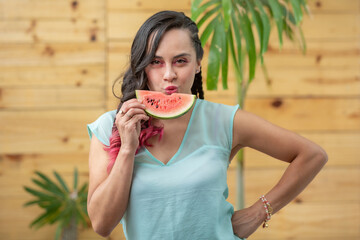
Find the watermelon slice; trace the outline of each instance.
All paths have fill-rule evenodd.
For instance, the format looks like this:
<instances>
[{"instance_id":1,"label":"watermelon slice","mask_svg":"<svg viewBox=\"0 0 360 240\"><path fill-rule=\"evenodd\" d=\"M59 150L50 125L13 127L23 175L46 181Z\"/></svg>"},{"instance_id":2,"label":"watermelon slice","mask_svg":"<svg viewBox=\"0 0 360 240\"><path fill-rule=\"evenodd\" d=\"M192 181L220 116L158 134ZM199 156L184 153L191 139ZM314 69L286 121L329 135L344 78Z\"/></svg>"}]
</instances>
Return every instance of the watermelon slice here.
<instances>
[{"instance_id":1,"label":"watermelon slice","mask_svg":"<svg viewBox=\"0 0 360 240\"><path fill-rule=\"evenodd\" d=\"M170 95L162 94L164 93L145 90L136 90L136 95L137 99L143 102L146 107L145 112L149 115L156 118L163 119L170 119L179 117L183 115L191 109L195 102L196 96L194 95L188 94L174 93Z\"/></svg>"}]
</instances>

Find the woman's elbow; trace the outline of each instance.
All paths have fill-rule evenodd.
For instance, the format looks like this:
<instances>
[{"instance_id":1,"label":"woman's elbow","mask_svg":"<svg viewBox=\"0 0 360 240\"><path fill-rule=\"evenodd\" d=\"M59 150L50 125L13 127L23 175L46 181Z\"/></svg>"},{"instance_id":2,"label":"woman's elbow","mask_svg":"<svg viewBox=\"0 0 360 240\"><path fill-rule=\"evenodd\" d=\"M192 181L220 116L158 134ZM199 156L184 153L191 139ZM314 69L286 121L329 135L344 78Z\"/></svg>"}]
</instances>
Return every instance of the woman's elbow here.
<instances>
[{"instance_id":1,"label":"woman's elbow","mask_svg":"<svg viewBox=\"0 0 360 240\"><path fill-rule=\"evenodd\" d=\"M108 237L111 233L113 229L109 223L102 217L98 215L99 211L96 212L96 213L92 211L94 209L89 208L89 204L88 206L88 213L93 230L98 234L103 237Z\"/></svg>"},{"instance_id":2,"label":"woman's elbow","mask_svg":"<svg viewBox=\"0 0 360 240\"><path fill-rule=\"evenodd\" d=\"M316 161L320 168L321 168L326 164L328 160L328 156L326 152L322 147L318 146L317 145L317 149L314 151L314 155L313 159Z\"/></svg>"},{"instance_id":3,"label":"woman's elbow","mask_svg":"<svg viewBox=\"0 0 360 240\"><path fill-rule=\"evenodd\" d=\"M91 221L92 227L95 232L101 236L105 238L109 236L111 233L113 229L109 228L109 226L107 226L101 222L97 221Z\"/></svg>"}]
</instances>

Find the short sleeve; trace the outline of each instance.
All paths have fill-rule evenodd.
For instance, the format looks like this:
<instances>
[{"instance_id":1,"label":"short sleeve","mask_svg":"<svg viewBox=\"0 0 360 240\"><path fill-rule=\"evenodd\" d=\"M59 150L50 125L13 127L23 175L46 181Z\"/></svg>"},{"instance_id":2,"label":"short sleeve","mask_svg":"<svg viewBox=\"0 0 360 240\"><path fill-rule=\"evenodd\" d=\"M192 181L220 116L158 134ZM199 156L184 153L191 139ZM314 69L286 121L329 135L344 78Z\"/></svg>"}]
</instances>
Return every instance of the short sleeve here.
<instances>
[{"instance_id":1,"label":"short sleeve","mask_svg":"<svg viewBox=\"0 0 360 240\"><path fill-rule=\"evenodd\" d=\"M104 145L108 146L110 145L109 141L110 135L111 137L112 129L113 125L116 114L116 110L115 110L104 113L103 115L102 115L95 121L89 124L87 124L87 128L90 139L91 139L93 134L99 139L99 141L103 143Z\"/></svg>"},{"instance_id":2,"label":"short sleeve","mask_svg":"<svg viewBox=\"0 0 360 240\"><path fill-rule=\"evenodd\" d=\"M213 117L213 124L215 124L211 127L212 131L212 134L211 138L216 139L216 143L221 146L231 151L233 139L233 132L234 118L236 113L239 108L239 105L231 106L220 104L218 104L213 107L215 109L215 113Z\"/></svg>"},{"instance_id":3,"label":"short sleeve","mask_svg":"<svg viewBox=\"0 0 360 240\"><path fill-rule=\"evenodd\" d=\"M202 145L210 145L220 147L227 150L227 151L231 151L233 138L233 127L234 117L236 113L239 108L239 105L232 106L210 102L205 100L197 100L199 104L196 114L196 119L194 122L194 126L192 126L193 135L198 137L201 136L201 141L194 139L191 141L198 142Z\"/></svg>"}]
</instances>

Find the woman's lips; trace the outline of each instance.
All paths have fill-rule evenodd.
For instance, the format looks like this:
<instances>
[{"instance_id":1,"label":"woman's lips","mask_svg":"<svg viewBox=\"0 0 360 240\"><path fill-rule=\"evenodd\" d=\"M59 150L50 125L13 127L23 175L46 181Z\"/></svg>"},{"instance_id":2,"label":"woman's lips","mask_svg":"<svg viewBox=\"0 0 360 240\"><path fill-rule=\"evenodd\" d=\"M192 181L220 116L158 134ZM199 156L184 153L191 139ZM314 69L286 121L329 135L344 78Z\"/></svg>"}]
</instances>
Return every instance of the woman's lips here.
<instances>
[{"instance_id":1,"label":"woman's lips","mask_svg":"<svg viewBox=\"0 0 360 240\"><path fill-rule=\"evenodd\" d=\"M165 88L165 93L168 95L172 95L170 94L174 93L178 92L178 88L175 86L169 86Z\"/></svg>"}]
</instances>

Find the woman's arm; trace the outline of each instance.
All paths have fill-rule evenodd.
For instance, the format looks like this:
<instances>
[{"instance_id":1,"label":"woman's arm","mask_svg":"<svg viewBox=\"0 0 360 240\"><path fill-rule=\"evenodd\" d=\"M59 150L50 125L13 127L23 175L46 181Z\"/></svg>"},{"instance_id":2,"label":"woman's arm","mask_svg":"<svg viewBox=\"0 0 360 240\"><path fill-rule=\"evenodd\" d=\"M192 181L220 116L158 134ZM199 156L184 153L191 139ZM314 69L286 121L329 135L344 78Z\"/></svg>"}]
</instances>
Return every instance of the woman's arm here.
<instances>
[{"instance_id":1,"label":"woman's arm","mask_svg":"<svg viewBox=\"0 0 360 240\"><path fill-rule=\"evenodd\" d=\"M89 181L88 202L87 204L88 212L94 231L104 237L108 236L120 221L127 208L128 201L132 177L135 152L127 151L121 148L112 170L109 175L107 174L108 153L103 149L104 145L93 135L91 142L89 158Z\"/></svg>"},{"instance_id":2,"label":"woman's arm","mask_svg":"<svg viewBox=\"0 0 360 240\"><path fill-rule=\"evenodd\" d=\"M287 204L299 194L306 187L322 168L327 161L327 155L321 147L297 134L274 125L263 119L252 114L239 109L235 116L234 122L233 143L233 148L234 152L243 147L249 147L255 149L280 160L290 163L288 167L279 181L265 196L272 206L275 213ZM261 200L257 200L251 207L240 211L233 216L233 225L235 233L240 237L247 237L255 231L259 227L266 217L266 214Z\"/></svg>"},{"instance_id":3,"label":"woman's arm","mask_svg":"<svg viewBox=\"0 0 360 240\"><path fill-rule=\"evenodd\" d=\"M139 144L139 136L141 129L141 121L147 121L149 118L144 111L145 106L135 99L131 99L123 104L120 112L116 114L115 123L121 139L121 146L115 162L109 175L107 172L107 168L109 161L108 153L104 150L104 146L94 135L91 141L89 157L89 182L88 201L87 205L89 216L95 231L102 236L108 236L119 222L123 216L127 208L132 180L135 154Z\"/></svg>"}]
</instances>

